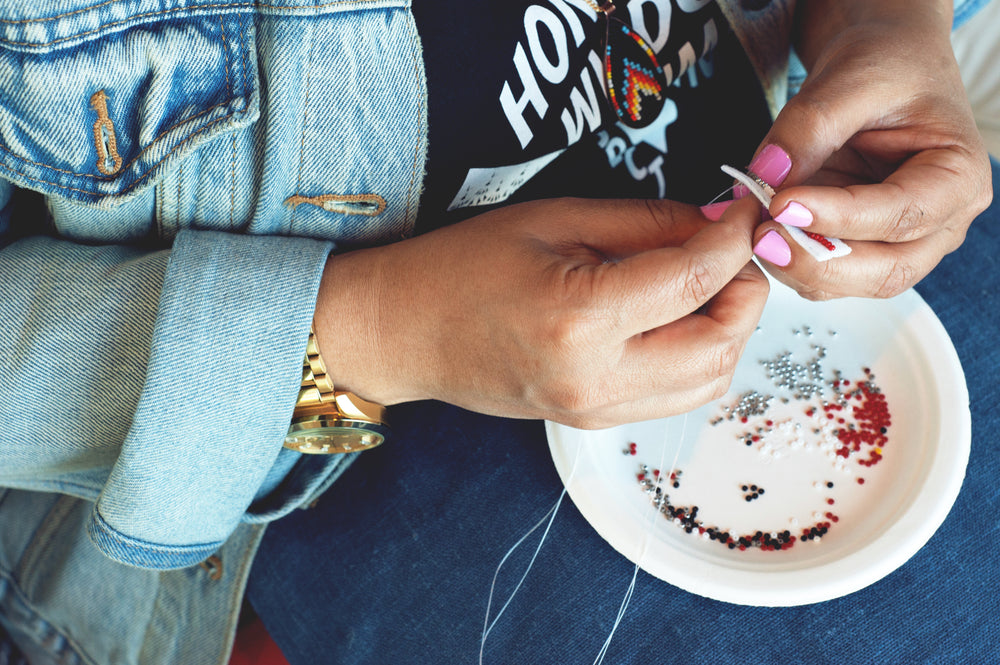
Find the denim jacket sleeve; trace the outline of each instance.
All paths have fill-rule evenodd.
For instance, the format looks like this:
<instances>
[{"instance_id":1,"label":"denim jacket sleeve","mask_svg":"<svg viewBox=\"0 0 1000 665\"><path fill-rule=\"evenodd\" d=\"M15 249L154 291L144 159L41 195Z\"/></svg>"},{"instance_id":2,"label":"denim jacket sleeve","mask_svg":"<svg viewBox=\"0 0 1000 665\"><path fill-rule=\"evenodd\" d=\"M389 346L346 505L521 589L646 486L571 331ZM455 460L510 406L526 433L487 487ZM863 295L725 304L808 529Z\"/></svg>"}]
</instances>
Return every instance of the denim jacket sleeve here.
<instances>
[{"instance_id":1,"label":"denim jacket sleeve","mask_svg":"<svg viewBox=\"0 0 1000 665\"><path fill-rule=\"evenodd\" d=\"M0 25L0 223L0 485L74 495L94 502L89 532L105 555L135 566L166 569L196 564L217 549L240 522L264 521L286 512L335 475L340 459L305 460L281 447L301 378L301 365L320 277L331 249L398 238L411 232L427 140L420 50L411 17L392 2L361 3L376 10L359 12L345 1L316 7L278 2L267 4L142 0L126 3L71 3L57 14L34 5L7 10ZM283 477L282 497L253 501ZM45 209L23 205L29 189L44 196ZM335 65L351 60L354 78Z\"/></svg>"}]
</instances>

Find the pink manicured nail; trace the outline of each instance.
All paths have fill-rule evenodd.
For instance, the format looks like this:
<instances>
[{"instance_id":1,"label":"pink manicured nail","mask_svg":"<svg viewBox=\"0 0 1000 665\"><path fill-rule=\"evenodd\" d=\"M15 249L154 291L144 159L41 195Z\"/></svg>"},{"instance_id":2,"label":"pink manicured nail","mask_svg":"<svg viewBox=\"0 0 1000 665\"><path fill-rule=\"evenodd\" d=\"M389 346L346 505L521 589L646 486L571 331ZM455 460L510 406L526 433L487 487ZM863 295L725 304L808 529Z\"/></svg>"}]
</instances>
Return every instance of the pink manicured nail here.
<instances>
[{"instance_id":1,"label":"pink manicured nail","mask_svg":"<svg viewBox=\"0 0 1000 665\"><path fill-rule=\"evenodd\" d=\"M701 207L700 209L703 215L712 221L718 221L727 208L735 202L734 200L729 200L709 204Z\"/></svg>"},{"instance_id":2,"label":"pink manicured nail","mask_svg":"<svg viewBox=\"0 0 1000 665\"><path fill-rule=\"evenodd\" d=\"M755 157L748 169L773 187L781 185L790 171L792 164L789 155L781 148L776 145L769 144ZM734 198L742 198L749 194L745 186L737 185L734 191Z\"/></svg>"},{"instance_id":3,"label":"pink manicured nail","mask_svg":"<svg viewBox=\"0 0 1000 665\"><path fill-rule=\"evenodd\" d=\"M776 231L770 230L760 239L753 249L754 253L758 256L769 262L782 267L787 266L791 260L791 252L788 244Z\"/></svg>"},{"instance_id":4,"label":"pink manicured nail","mask_svg":"<svg viewBox=\"0 0 1000 665\"><path fill-rule=\"evenodd\" d=\"M773 144L765 147L752 162L749 169L773 187L777 187L784 181L791 169L792 164L789 155L781 148Z\"/></svg>"},{"instance_id":5,"label":"pink manicured nail","mask_svg":"<svg viewBox=\"0 0 1000 665\"><path fill-rule=\"evenodd\" d=\"M813 215L805 206L793 201L788 204L784 210L775 217L775 221L784 224L797 227L807 227L813 222Z\"/></svg>"}]
</instances>

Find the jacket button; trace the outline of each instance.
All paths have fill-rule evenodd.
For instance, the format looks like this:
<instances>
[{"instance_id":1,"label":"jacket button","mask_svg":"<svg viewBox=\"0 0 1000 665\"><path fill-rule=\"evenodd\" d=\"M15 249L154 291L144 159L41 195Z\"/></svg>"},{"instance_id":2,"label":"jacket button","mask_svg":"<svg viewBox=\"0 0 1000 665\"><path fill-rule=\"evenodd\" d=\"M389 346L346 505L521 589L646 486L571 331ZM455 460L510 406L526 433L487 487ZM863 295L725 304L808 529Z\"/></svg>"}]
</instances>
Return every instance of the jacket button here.
<instances>
[{"instance_id":1,"label":"jacket button","mask_svg":"<svg viewBox=\"0 0 1000 665\"><path fill-rule=\"evenodd\" d=\"M743 9L749 11L759 11L765 8L770 4L771 0L741 0L740 4Z\"/></svg>"},{"instance_id":2,"label":"jacket button","mask_svg":"<svg viewBox=\"0 0 1000 665\"><path fill-rule=\"evenodd\" d=\"M223 574L223 564L221 558L217 555L213 555L199 564L202 569L206 571L210 580L217 581L221 579Z\"/></svg>"}]
</instances>

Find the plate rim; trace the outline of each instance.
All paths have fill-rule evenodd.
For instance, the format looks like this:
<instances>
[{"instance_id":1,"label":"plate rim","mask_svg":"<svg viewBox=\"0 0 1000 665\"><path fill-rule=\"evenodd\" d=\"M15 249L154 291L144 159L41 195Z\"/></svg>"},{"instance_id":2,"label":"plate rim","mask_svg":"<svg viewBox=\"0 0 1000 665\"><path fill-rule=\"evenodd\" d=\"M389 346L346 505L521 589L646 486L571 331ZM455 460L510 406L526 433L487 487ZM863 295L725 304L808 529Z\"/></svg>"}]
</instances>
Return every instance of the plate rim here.
<instances>
[{"instance_id":1,"label":"plate rim","mask_svg":"<svg viewBox=\"0 0 1000 665\"><path fill-rule=\"evenodd\" d=\"M955 347L943 324L919 293L911 289L881 304L908 305L909 317L920 316L920 345L932 344L940 362L928 364L934 381L939 423L938 440L948 431L950 446L935 445L920 487L883 532L854 552L819 565L786 571L757 571L722 567L702 560L692 567L685 559L697 561L693 555L674 550L685 569L665 571L634 553L645 545L636 545L633 538L627 545L606 536L607 529L593 523L586 491L566 467L571 460L560 459L559 443L563 432L591 433L549 421L545 422L546 435L554 465L567 492L584 517L605 541L626 558L654 576L682 589L711 599L742 605L777 607L806 605L848 595L879 581L903 565L923 547L938 530L953 507L963 484L971 448L971 415L969 395L964 373ZM686 575L687 567L719 573L698 579ZM846 575L843 569L856 561L866 561L866 565L853 567ZM772 284L772 289L784 289L799 297L787 287ZM951 399L943 401L946 390L950 391Z\"/></svg>"}]
</instances>

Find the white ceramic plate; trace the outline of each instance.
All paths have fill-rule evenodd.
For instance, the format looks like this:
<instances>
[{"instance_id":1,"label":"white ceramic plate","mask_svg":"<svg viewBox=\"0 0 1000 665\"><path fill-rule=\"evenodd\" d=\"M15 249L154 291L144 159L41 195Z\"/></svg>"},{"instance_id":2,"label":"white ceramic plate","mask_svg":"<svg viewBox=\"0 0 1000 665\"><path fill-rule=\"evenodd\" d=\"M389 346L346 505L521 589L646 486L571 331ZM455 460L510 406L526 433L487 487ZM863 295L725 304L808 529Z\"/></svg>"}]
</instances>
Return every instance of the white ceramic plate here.
<instances>
[{"instance_id":1,"label":"white ceramic plate","mask_svg":"<svg viewBox=\"0 0 1000 665\"><path fill-rule=\"evenodd\" d=\"M846 595L877 581L907 561L928 540L944 520L960 490L970 450L971 426L967 390L959 359L944 328L926 303L913 290L887 301L848 299L822 303L808 302L784 286L774 283L759 329L750 341L726 398L684 416L588 432L547 422L549 445L557 469L577 508L607 542L650 574L696 594L738 604L766 606L805 605ZM838 369L854 388L869 367L889 407L891 421L879 463L865 467L858 461L870 458L874 444L864 443L845 460L835 434L838 416L854 421L849 408L827 420L822 408L807 416L807 407L836 399L828 380L823 394L807 399L769 379L764 363L791 352L790 362L806 366L820 354L816 347L826 349L821 364L824 381ZM758 547L732 548L695 530L690 533L660 512L636 479L642 465L680 469L679 488L660 483L673 507L698 507L697 523L729 533L733 541L759 531L776 534L786 530L797 539L791 547L767 551ZM742 394L756 390L761 397L773 395L766 413L749 415L747 424L728 416ZM802 532L822 523L830 525L821 538L801 539ZM748 446L740 436L763 430ZM743 486L766 489L755 499ZM636 454L628 454L629 444L636 443ZM852 397L850 405L865 403Z\"/></svg>"}]
</instances>

